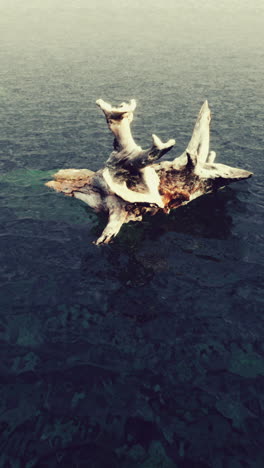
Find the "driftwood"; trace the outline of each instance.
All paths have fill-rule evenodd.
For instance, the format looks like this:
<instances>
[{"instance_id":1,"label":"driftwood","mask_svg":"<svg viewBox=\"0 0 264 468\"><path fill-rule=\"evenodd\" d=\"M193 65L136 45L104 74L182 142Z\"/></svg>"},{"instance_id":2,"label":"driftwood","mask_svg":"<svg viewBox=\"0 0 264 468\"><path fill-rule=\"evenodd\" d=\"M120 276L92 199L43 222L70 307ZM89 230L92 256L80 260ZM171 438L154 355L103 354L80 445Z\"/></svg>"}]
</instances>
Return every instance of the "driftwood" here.
<instances>
[{"instance_id":1,"label":"driftwood","mask_svg":"<svg viewBox=\"0 0 264 468\"><path fill-rule=\"evenodd\" d=\"M132 221L141 221L144 214L148 212L152 214L162 211L168 213L173 209L188 203L201 195L215 191L233 182L251 177L252 173L247 171L222 164L215 163L215 152L209 150L211 113L206 100L202 106L197 119L190 142L183 154L172 161L156 162L175 145L175 140L171 139L164 144L156 135L152 135L152 146L146 151L136 144L132 136L130 126L136 106L135 100L131 100L129 104L123 103L117 107L113 107L101 99L96 102L105 115L108 126L114 135L114 150L106 162L105 167L95 172L85 169L69 169L61 170L54 175L54 180L45 184L57 191L79 199L86 203L97 212L103 211L108 213L108 223L100 237L96 240L96 244L109 243L119 232L123 224Z\"/></svg>"}]
</instances>

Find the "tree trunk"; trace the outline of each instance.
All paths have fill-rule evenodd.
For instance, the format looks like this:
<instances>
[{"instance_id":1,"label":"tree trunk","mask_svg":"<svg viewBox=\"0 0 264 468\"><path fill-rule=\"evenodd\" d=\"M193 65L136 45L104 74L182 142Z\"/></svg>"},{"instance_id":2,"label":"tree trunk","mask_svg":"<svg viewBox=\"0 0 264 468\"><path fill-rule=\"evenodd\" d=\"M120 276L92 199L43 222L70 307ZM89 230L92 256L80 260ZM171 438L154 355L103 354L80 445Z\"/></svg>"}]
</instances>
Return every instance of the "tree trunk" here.
<instances>
[{"instance_id":1,"label":"tree trunk","mask_svg":"<svg viewBox=\"0 0 264 468\"><path fill-rule=\"evenodd\" d=\"M96 172L85 169L80 170L72 169L60 170L47 185L55 190L82 200L96 211L106 211L109 215L108 223L101 236L97 239L96 244L109 243L119 232L123 224L132 221L141 221L144 214L148 212L155 215L159 210L169 214L171 209L181 206L204 194L209 193L238 180L249 178L253 173L244 170L215 163L215 152L209 150L210 140L210 126L211 114L207 100L202 106L195 125L191 139L184 153L172 161L157 162L164 154L171 150L176 140L170 139L164 144L156 135L152 135L152 143L151 148L144 150L134 142L130 127L137 101L131 100L129 104L123 103L115 108L101 99L96 103L104 113L109 128L114 135L114 149L106 162L105 167Z\"/></svg>"}]
</instances>

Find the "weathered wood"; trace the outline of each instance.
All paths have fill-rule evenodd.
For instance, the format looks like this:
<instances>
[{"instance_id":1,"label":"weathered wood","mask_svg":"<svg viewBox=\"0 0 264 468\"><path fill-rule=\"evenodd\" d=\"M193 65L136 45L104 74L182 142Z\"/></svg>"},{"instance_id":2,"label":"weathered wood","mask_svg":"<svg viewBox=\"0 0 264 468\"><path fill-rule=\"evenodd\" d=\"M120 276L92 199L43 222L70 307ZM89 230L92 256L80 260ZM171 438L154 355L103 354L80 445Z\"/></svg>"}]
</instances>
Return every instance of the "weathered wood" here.
<instances>
[{"instance_id":1,"label":"weathered wood","mask_svg":"<svg viewBox=\"0 0 264 468\"><path fill-rule=\"evenodd\" d=\"M130 103L123 103L115 108L101 99L96 103L104 113L109 128L114 135L114 149L106 162L105 167L96 172L85 169L80 170L72 169L61 170L54 176L54 180L47 183L46 185L67 195L81 199L96 211L106 211L109 216L108 223L101 236L97 239L96 244L109 243L119 232L123 224L132 221L140 221L145 213L149 212L154 214L161 210L167 213L171 210L189 202L202 195L216 190L235 181L250 178L251 172L221 164L215 162L216 153L210 150L210 129L211 113L207 101L203 104L197 118L191 138L184 153L172 161L155 162L174 146L176 140L170 139L164 144L156 135L152 135L152 146L145 151L134 141L131 131L130 125L133 120L133 113L136 107L136 101L131 99Z\"/></svg>"},{"instance_id":2,"label":"weathered wood","mask_svg":"<svg viewBox=\"0 0 264 468\"><path fill-rule=\"evenodd\" d=\"M136 103L134 99L129 104L123 103L118 107L114 107L102 100L98 100L97 104L104 111L109 128L114 135L114 150L106 162L106 166L102 174L111 191L120 197L124 200L134 203L156 203L161 208L165 207L159 192L159 178L153 167L149 167L153 162L161 157L173 147L175 140L171 139L167 143L163 143L156 135L152 135L152 145L150 149L144 150L136 144L132 136L130 126L133 119L133 113L136 107ZM134 182L132 190L131 188L132 180Z\"/></svg>"}]
</instances>

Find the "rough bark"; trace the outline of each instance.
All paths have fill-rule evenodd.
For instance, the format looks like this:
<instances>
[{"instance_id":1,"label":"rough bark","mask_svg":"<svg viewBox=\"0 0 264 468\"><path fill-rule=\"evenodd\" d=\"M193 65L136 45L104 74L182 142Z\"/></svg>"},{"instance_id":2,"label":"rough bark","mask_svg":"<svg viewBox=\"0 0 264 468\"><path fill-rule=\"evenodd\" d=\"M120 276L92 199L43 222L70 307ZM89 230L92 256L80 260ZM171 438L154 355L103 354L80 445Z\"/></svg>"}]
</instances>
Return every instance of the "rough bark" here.
<instances>
[{"instance_id":1,"label":"rough bark","mask_svg":"<svg viewBox=\"0 0 264 468\"><path fill-rule=\"evenodd\" d=\"M215 163L216 152L210 150L210 129L211 113L207 101L202 105L190 140L184 153L172 161L157 162L162 156L172 149L176 141L172 138L164 144L156 135L152 135L152 144L149 149L144 150L134 141L130 126L133 119L133 113L136 107L136 101L132 100L128 103L123 103L115 108L101 99L96 103L103 112L109 128L114 135L114 149L106 162L105 167L96 172L85 169L80 170L72 169L61 170L54 176L54 180L47 183L46 185L67 195L81 199L96 211L106 211L109 216L108 223L101 236L97 239L96 244L109 243L119 232L123 224L132 221L140 221L145 213L156 214L159 210L167 213L171 210L189 202L202 195L216 190L238 180L250 178L251 172L221 164Z\"/></svg>"}]
</instances>

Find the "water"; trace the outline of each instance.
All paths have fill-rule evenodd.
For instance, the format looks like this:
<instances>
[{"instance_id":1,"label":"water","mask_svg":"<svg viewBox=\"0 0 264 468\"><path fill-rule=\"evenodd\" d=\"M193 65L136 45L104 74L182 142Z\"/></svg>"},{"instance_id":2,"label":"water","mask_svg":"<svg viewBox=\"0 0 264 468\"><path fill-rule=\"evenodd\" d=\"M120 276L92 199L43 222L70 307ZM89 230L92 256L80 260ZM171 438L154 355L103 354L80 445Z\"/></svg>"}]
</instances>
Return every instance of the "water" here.
<instances>
[{"instance_id":1,"label":"water","mask_svg":"<svg viewBox=\"0 0 264 468\"><path fill-rule=\"evenodd\" d=\"M135 5L119 6L114 2L96 7L76 8L68 2L33 8L28 0L23 7L3 7L0 21L1 167L1 292L0 337L1 355L0 468L16 467L171 468L235 468L264 466L263 443L264 374L263 319L263 116L263 10L259 7L198 7ZM57 169L71 167L99 170L111 150L112 140L95 102L99 97L118 103L125 99L136 98L138 103L133 129L136 140L147 148L152 132L164 139L177 138L171 158L181 154L188 142L199 107L207 97L213 113L211 146L217 153L217 161L254 171L254 178L234 185L216 194L201 198L167 216L158 216L124 227L113 245L97 248L92 244L105 226L105 216L98 216L82 203L51 191L43 185Z\"/></svg>"}]
</instances>

